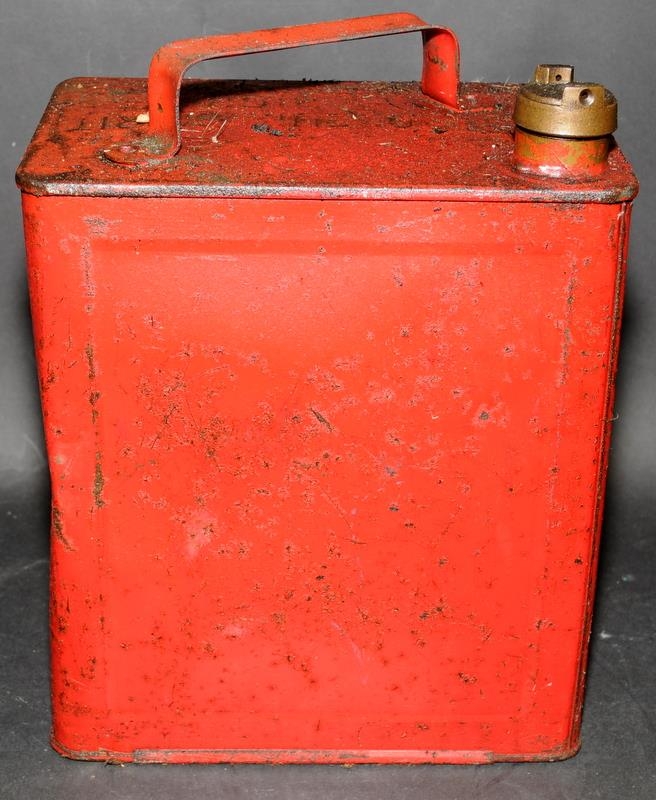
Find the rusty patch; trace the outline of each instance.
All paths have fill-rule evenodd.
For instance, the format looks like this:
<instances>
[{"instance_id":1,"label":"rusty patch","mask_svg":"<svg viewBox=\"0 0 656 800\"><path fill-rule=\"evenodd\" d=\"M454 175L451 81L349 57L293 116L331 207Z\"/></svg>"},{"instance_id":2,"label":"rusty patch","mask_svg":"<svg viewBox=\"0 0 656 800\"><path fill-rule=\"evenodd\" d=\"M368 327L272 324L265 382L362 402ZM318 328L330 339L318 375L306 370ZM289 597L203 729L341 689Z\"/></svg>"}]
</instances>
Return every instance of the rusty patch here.
<instances>
[{"instance_id":1,"label":"rusty patch","mask_svg":"<svg viewBox=\"0 0 656 800\"><path fill-rule=\"evenodd\" d=\"M97 508L102 508L105 504L103 497L103 493L105 482L102 465L102 456L100 452L96 452L93 488L93 493L95 504Z\"/></svg>"},{"instance_id":2,"label":"rusty patch","mask_svg":"<svg viewBox=\"0 0 656 800\"><path fill-rule=\"evenodd\" d=\"M92 422L94 425L97 423L99 414L97 407L97 403L101 396L101 392L93 390L89 394L89 401L91 408L91 412Z\"/></svg>"},{"instance_id":3,"label":"rusty patch","mask_svg":"<svg viewBox=\"0 0 656 800\"><path fill-rule=\"evenodd\" d=\"M311 407L310 410L317 420L322 425L332 432L333 428L330 422L318 411Z\"/></svg>"},{"instance_id":4,"label":"rusty patch","mask_svg":"<svg viewBox=\"0 0 656 800\"><path fill-rule=\"evenodd\" d=\"M56 538L64 547L68 551L74 551L75 549L64 533L63 526L63 519L61 510L56 506L53 505L51 515L51 529L53 534Z\"/></svg>"},{"instance_id":5,"label":"rusty patch","mask_svg":"<svg viewBox=\"0 0 656 800\"><path fill-rule=\"evenodd\" d=\"M444 615L446 607L444 603L440 603L440 604L434 607L424 611L419 615L419 619L426 620L432 617Z\"/></svg>"},{"instance_id":6,"label":"rusty patch","mask_svg":"<svg viewBox=\"0 0 656 800\"><path fill-rule=\"evenodd\" d=\"M430 63L435 64L441 71L445 71L449 68L447 63L441 58L436 55L432 54L429 57Z\"/></svg>"},{"instance_id":7,"label":"rusty patch","mask_svg":"<svg viewBox=\"0 0 656 800\"><path fill-rule=\"evenodd\" d=\"M463 683L468 684L474 684L478 682L477 676L463 672L459 672L458 677Z\"/></svg>"},{"instance_id":8,"label":"rusty patch","mask_svg":"<svg viewBox=\"0 0 656 800\"><path fill-rule=\"evenodd\" d=\"M257 133L261 133L266 134L277 137L283 136L283 132L281 130L273 128L267 124L254 124L251 126L253 131Z\"/></svg>"},{"instance_id":9,"label":"rusty patch","mask_svg":"<svg viewBox=\"0 0 656 800\"><path fill-rule=\"evenodd\" d=\"M88 366L88 376L89 380L94 380L96 376L96 372L94 356L94 350L93 346L90 341L85 348L85 354Z\"/></svg>"}]
</instances>

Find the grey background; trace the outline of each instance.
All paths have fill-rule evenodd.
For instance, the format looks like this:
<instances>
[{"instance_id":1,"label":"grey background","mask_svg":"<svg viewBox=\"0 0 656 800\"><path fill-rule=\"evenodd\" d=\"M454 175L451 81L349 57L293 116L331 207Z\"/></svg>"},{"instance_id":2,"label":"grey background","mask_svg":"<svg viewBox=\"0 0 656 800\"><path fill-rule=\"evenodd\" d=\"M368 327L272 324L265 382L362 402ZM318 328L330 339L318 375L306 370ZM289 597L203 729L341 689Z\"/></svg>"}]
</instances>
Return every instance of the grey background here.
<instances>
[{"instance_id":1,"label":"grey background","mask_svg":"<svg viewBox=\"0 0 656 800\"><path fill-rule=\"evenodd\" d=\"M654 141L656 122L653 83L656 5L644 0L484 0L445 3L434 0L302 0L212 2L203 0L0 0L0 466L0 797L178 797L195 791L225 797L326 797L646 798L656 797L656 689L651 667L654 657L653 584L656 465L656 362L656 274L653 269L656 167ZM261 767L121 768L65 762L48 750L47 647L47 480L26 293L19 195L13 184L13 172L57 81L76 75L145 76L150 55L161 43L178 38L393 11L412 10L428 21L453 27L461 40L463 80L526 82L537 62L574 63L578 79L601 82L614 91L620 103L619 142L641 180L641 193L635 206L600 583L600 596L594 633L582 754L568 763L553 765L504 765L481 768L265 768ZM419 37L405 36L234 59L193 69L192 76L411 80L419 76Z\"/></svg>"}]
</instances>

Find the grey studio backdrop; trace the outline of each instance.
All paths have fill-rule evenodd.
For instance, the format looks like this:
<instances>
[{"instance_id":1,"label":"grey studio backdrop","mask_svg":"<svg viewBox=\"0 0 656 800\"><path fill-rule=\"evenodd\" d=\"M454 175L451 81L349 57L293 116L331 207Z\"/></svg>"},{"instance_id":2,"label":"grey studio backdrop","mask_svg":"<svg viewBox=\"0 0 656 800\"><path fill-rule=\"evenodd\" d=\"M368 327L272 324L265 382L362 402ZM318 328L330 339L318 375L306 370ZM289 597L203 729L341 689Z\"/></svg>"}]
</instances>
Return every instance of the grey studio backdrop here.
<instances>
[{"instance_id":1,"label":"grey studio backdrop","mask_svg":"<svg viewBox=\"0 0 656 800\"><path fill-rule=\"evenodd\" d=\"M195 791L229 797L325 797L646 798L656 797L654 688L653 571L654 488L656 484L656 278L652 255L656 249L654 131L656 124L653 82L656 5L644 0L550 0L463 0L446 4L435 0L292 0L213 2L206 0L0 0L0 142L2 246L0 250L0 527L0 600L3 610L0 633L0 797L179 797ZM595 625L583 752L564 764L402 768L128 767L122 769L62 761L48 749L47 650L47 478L28 309L19 197L13 173L57 81L76 75L144 76L153 50L166 41L206 34L271 27L396 10L411 10L431 22L453 28L461 39L463 80L525 82L538 62L574 63L578 79L601 82L615 92L621 112L617 137L640 179L642 191L635 205L603 552L599 624ZM212 62L189 73L227 77L416 80L420 37L400 36Z\"/></svg>"}]
</instances>

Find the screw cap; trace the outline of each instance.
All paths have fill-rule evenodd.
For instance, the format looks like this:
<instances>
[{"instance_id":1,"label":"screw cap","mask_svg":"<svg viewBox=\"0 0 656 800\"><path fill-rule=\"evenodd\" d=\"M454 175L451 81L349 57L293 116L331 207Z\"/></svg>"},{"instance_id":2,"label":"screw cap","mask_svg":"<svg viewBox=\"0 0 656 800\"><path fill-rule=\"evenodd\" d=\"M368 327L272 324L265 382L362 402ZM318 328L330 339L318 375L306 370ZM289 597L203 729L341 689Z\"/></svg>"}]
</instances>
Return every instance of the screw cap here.
<instances>
[{"instance_id":1,"label":"screw cap","mask_svg":"<svg viewBox=\"0 0 656 800\"><path fill-rule=\"evenodd\" d=\"M513 119L518 126L532 132L550 136L581 138L593 138L611 134L617 128L617 103L612 93L599 84L574 82L574 67L567 65L557 65L541 64L536 68L533 81L521 87L518 94Z\"/></svg>"}]
</instances>

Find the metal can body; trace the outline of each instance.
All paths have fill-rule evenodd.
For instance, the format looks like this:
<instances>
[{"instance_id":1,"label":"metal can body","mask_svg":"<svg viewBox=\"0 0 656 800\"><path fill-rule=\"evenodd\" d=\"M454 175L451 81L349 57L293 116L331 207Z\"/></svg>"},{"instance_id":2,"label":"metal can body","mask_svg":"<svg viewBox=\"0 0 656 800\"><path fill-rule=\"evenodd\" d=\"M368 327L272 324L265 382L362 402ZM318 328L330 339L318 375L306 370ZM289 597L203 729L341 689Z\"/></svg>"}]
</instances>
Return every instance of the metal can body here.
<instances>
[{"instance_id":1,"label":"metal can body","mask_svg":"<svg viewBox=\"0 0 656 800\"><path fill-rule=\"evenodd\" d=\"M148 761L476 762L562 758L576 752L597 557L631 195L627 183L585 201L586 186L540 190L540 178L519 175L511 188L361 186L296 185L217 189L215 184L169 192L148 183L131 192L95 181L70 190L70 174L23 186L31 295L53 495L51 607L54 745L71 757ZM267 117L251 139L283 147L284 124ZM378 88L394 119L403 120L402 91ZM451 160L466 172L470 140ZM323 131L300 87L314 135ZM268 165L280 170L284 155L269 154ZM252 87L234 102L261 97ZM373 89L358 84L360 101Z\"/></svg>"}]
</instances>

